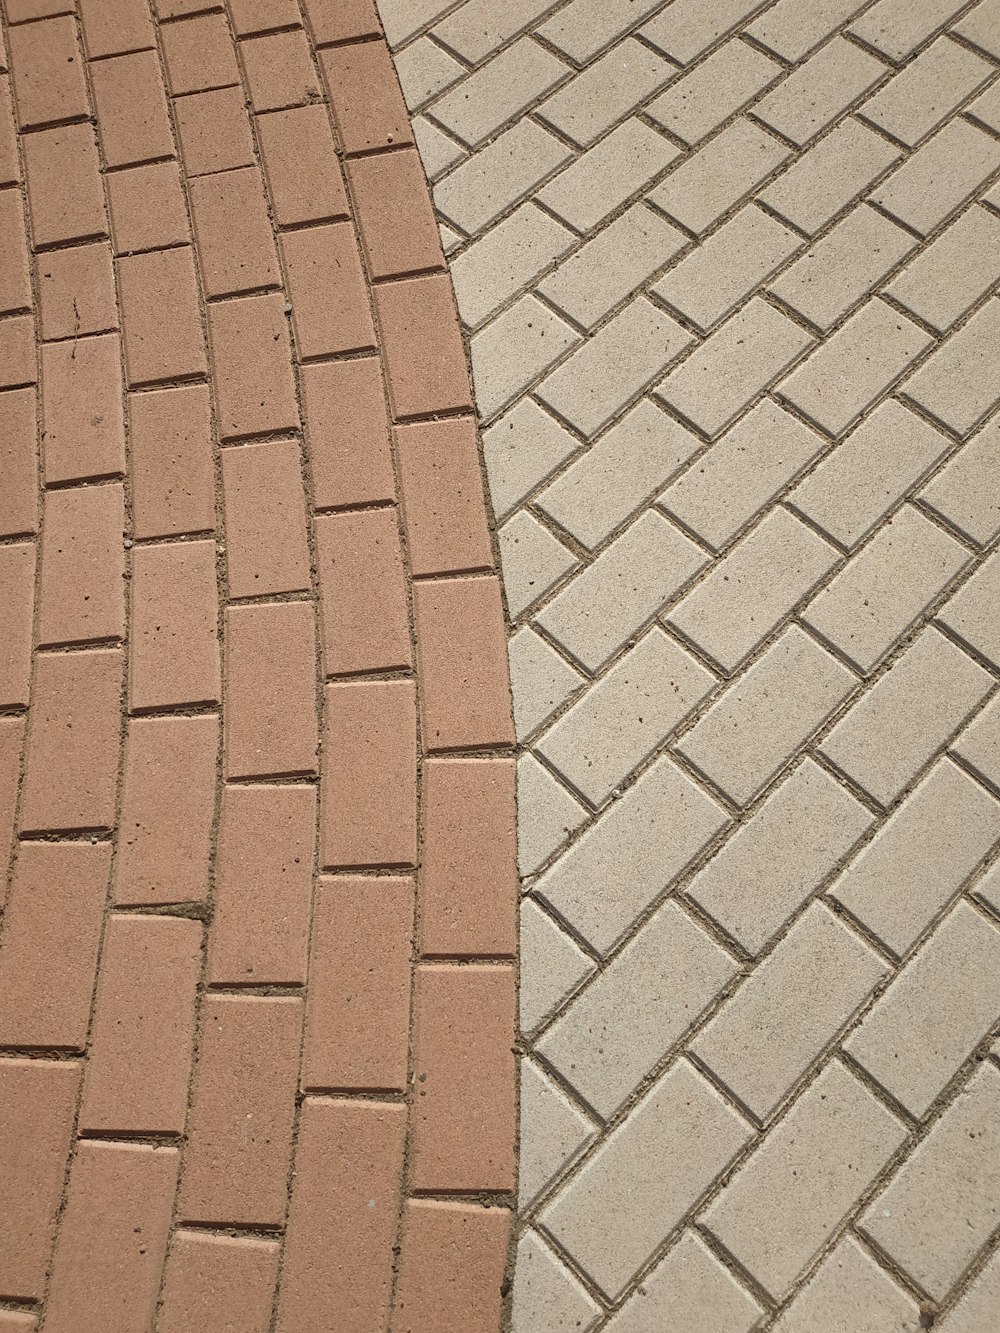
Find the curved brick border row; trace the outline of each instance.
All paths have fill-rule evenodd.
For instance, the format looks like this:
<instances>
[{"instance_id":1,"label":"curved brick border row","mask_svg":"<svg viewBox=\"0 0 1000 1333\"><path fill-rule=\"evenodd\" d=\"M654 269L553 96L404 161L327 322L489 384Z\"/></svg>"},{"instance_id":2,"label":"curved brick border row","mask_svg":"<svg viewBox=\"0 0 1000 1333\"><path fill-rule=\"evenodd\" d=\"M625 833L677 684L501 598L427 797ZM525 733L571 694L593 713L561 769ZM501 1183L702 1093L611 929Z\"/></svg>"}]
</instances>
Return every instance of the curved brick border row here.
<instances>
[{"instance_id":1,"label":"curved brick border row","mask_svg":"<svg viewBox=\"0 0 1000 1333\"><path fill-rule=\"evenodd\" d=\"M0 1231L0 1333L182 1333L189 1330L490 1333L501 1325L514 1175L515 866L513 745L500 592L487 520L467 368L426 185L371 0L99 0L6 0L0 126L0 834L12 849L0 933Z\"/></svg>"}]
</instances>

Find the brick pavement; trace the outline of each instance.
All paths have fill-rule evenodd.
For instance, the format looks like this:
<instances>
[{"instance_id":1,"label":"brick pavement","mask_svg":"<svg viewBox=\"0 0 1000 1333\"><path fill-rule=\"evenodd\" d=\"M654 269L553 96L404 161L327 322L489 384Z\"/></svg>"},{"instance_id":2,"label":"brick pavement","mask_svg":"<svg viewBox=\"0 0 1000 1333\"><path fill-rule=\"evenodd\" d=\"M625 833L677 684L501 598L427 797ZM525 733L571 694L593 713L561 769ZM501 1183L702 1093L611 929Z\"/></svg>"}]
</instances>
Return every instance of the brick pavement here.
<instances>
[{"instance_id":1,"label":"brick pavement","mask_svg":"<svg viewBox=\"0 0 1000 1333\"><path fill-rule=\"evenodd\" d=\"M469 380L449 278L400 91L371 0L11 0L4 0L0 68L0 829L5 859L0 893L0 1329L30 1333L370 1333L379 1328L492 1333L501 1323L515 1180L515 762L500 591L483 492Z\"/></svg>"},{"instance_id":2,"label":"brick pavement","mask_svg":"<svg viewBox=\"0 0 1000 1333\"><path fill-rule=\"evenodd\" d=\"M1000 1302L1000 985L1000 748L997 537L1000 532L1000 4L989 0L379 0L429 178L469 349L504 578L517 735L521 904L520 1226L512 1312L514 1333L560 1330L843 1333L939 1327L947 1333L988 1333Z\"/></svg>"}]
</instances>

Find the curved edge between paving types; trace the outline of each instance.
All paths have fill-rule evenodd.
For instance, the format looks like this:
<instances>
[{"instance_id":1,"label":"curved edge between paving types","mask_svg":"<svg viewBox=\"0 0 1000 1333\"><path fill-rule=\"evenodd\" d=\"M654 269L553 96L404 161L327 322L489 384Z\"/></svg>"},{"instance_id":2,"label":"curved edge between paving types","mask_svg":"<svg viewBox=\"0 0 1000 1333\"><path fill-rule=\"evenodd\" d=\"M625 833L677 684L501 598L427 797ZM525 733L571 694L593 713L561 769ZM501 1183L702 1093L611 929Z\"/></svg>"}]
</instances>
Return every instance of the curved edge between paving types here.
<instances>
[{"instance_id":1,"label":"curved edge between paving types","mask_svg":"<svg viewBox=\"0 0 1000 1333\"><path fill-rule=\"evenodd\" d=\"M513 738L502 609L464 348L425 180L372 0L122 4L6 0L0 87L0 236L10 258L0 311L0 441L6 483L0 516L0 833L12 848L0 936L0 1207L23 1224L0 1238L0 1328L71 1333L174 1333L224 1326L236 1310L248 1330L490 1333L502 1324L515 1174L515 862Z\"/></svg>"}]
</instances>

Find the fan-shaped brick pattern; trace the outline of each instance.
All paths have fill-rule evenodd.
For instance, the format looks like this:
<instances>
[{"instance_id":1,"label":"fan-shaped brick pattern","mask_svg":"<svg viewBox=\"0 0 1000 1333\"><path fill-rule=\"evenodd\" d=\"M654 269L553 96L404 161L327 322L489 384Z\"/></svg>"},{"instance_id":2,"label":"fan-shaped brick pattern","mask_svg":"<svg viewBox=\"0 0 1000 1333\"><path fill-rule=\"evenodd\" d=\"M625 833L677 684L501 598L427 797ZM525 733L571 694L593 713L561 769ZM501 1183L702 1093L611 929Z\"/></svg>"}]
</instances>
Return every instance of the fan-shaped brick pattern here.
<instances>
[{"instance_id":1,"label":"fan-shaped brick pattern","mask_svg":"<svg viewBox=\"0 0 1000 1333\"><path fill-rule=\"evenodd\" d=\"M997 1280L1000 987L997 589L1000 217L1000 7L992 0L677 0L379 0L435 201L472 363L512 633L509 644L518 745L521 912L521 1222L512 1314L514 1333L781 1330L988 1329Z\"/></svg>"},{"instance_id":2,"label":"fan-shaped brick pattern","mask_svg":"<svg viewBox=\"0 0 1000 1333\"><path fill-rule=\"evenodd\" d=\"M498 1328L504 1299L515 1175L515 942L514 743L499 582L485 508L467 366L450 284L408 118L374 6L366 1L4 0L0 76L0 750L0 1210L0 1328L58 1333L175 1333Z\"/></svg>"}]
</instances>

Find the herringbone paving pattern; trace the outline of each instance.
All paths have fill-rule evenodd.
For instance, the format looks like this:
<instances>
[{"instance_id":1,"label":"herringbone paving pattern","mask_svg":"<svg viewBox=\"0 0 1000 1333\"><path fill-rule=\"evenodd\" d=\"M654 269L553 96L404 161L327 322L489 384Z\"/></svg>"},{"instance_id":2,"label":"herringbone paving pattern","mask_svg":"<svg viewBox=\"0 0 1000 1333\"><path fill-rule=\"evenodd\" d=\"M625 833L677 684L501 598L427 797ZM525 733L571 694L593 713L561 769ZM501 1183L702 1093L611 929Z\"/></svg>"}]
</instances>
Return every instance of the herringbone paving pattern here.
<instances>
[{"instance_id":1,"label":"herringbone paving pattern","mask_svg":"<svg viewBox=\"0 0 1000 1333\"><path fill-rule=\"evenodd\" d=\"M381 8L435 200L468 339L506 589L519 758L521 908L521 1228L512 1311L516 1333L556 1330L843 1333L940 1327L948 1333L987 1333L1000 1302L1000 1070L995 1063L1000 1002L1000 554L1000 3L996 0L567 0L382 0Z\"/></svg>"}]
</instances>

